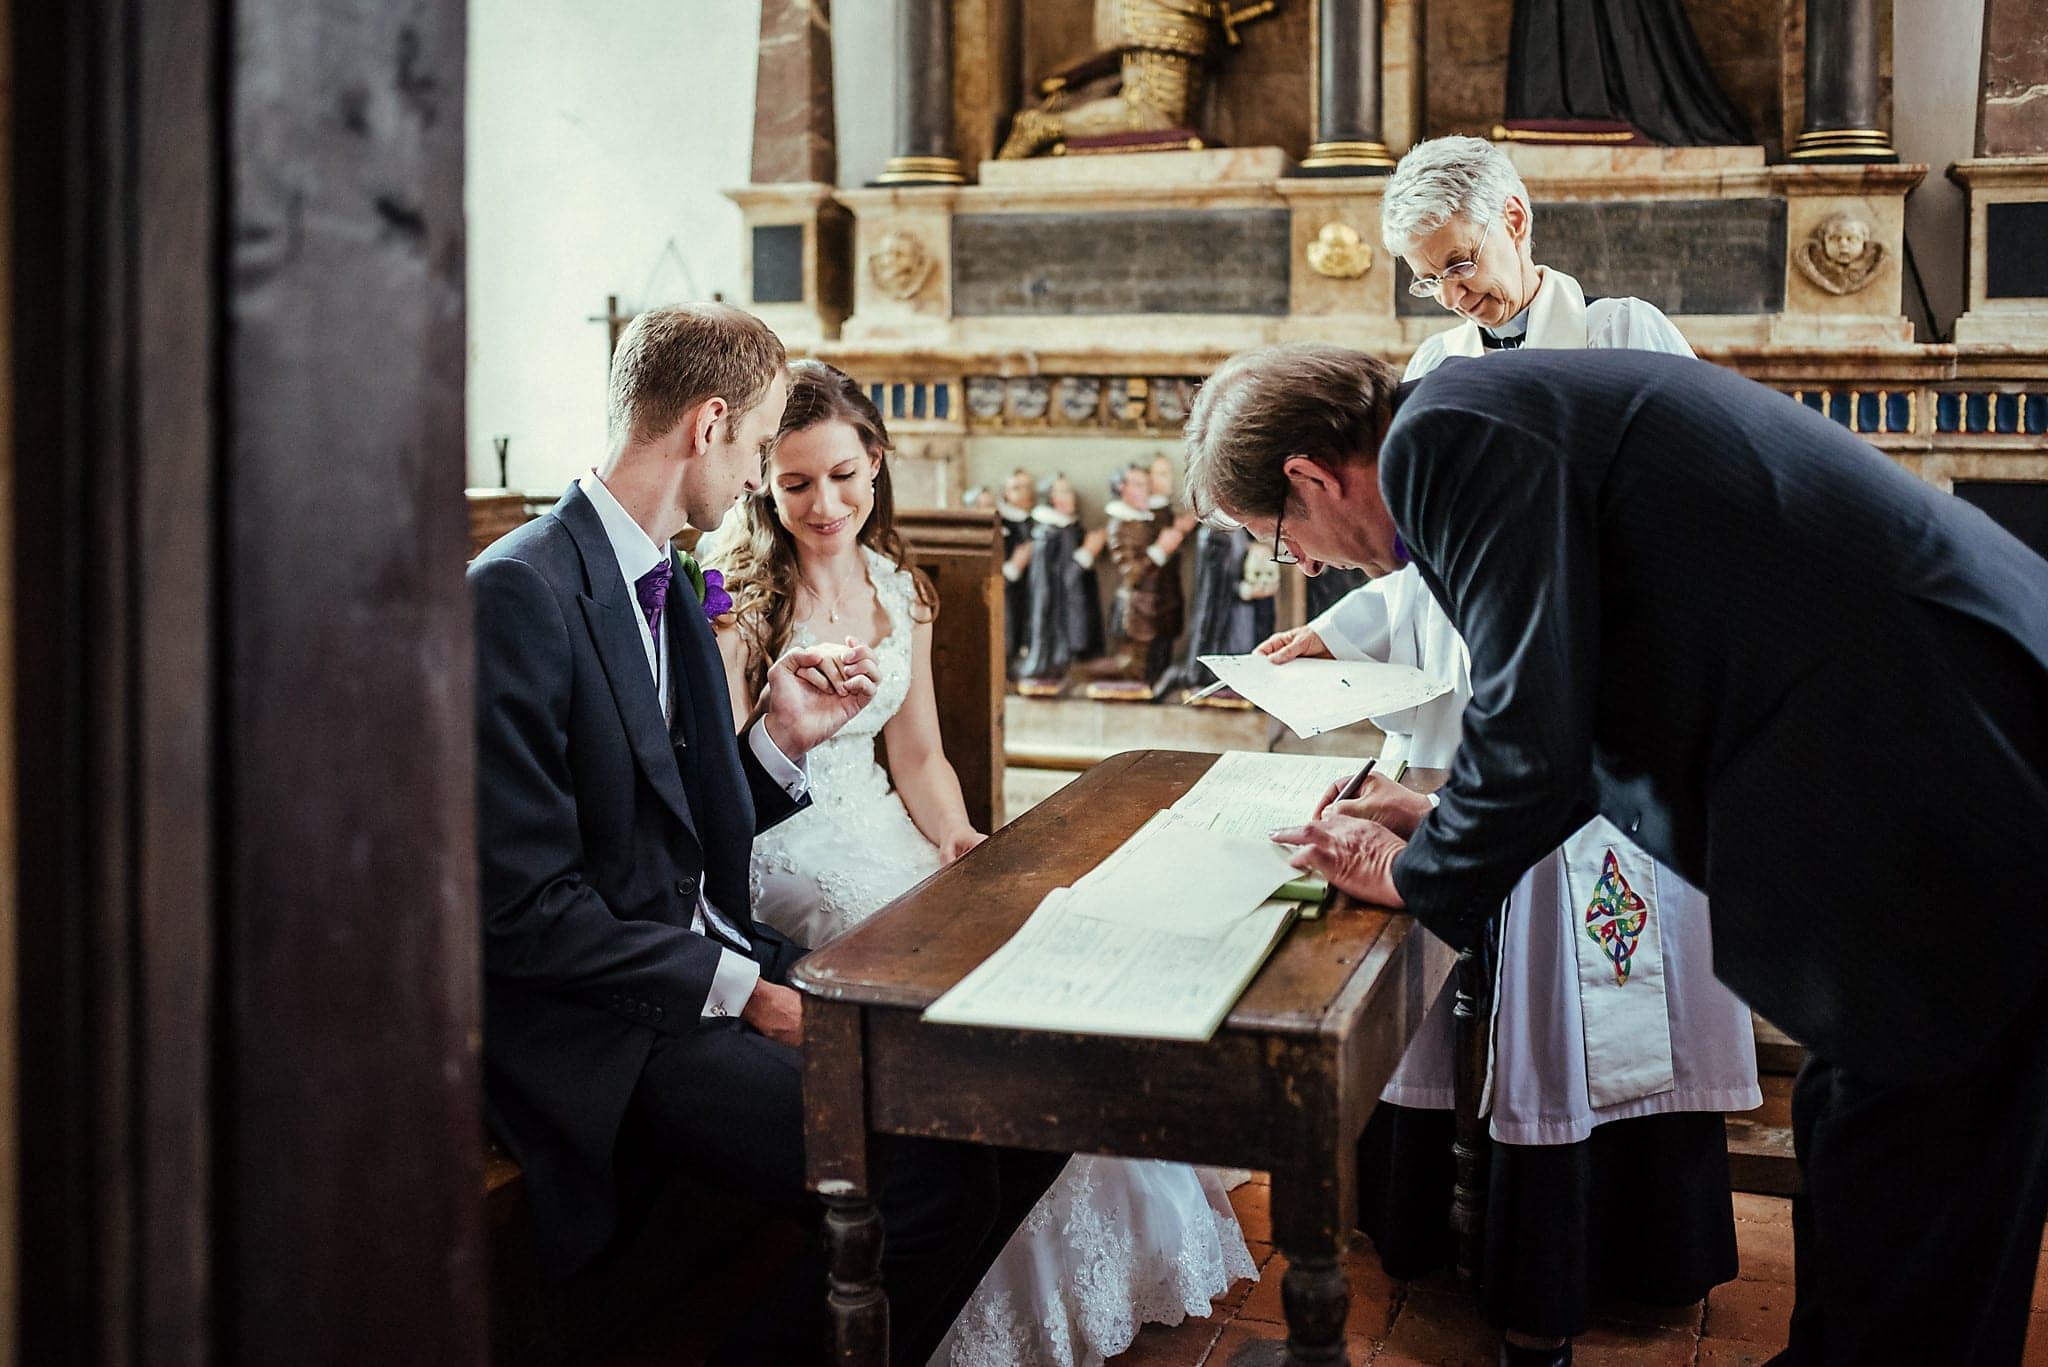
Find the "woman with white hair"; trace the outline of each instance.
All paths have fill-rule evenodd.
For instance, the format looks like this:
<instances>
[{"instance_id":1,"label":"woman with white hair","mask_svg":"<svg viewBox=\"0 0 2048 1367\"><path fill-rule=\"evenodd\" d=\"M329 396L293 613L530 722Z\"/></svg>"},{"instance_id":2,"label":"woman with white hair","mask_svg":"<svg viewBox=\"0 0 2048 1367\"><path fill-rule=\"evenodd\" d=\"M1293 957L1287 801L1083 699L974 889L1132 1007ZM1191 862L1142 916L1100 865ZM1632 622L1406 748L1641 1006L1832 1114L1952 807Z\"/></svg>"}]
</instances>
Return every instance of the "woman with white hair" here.
<instances>
[{"instance_id":1,"label":"woman with white hair","mask_svg":"<svg viewBox=\"0 0 2048 1367\"><path fill-rule=\"evenodd\" d=\"M1571 1340L1589 1325L1592 1289L1642 1303L1689 1304L1738 1272L1722 1112L1760 1105L1749 1013L1713 976L1706 899L1598 818L1521 879L1502 916L1489 1092L1493 1145L1482 1300L1504 1332L1503 1364L1569 1364ZM1463 321L1418 346L1404 378L1414 380L1449 358L1528 348L1628 347L1692 355L1682 335L1655 306L1636 298L1587 300L1576 279L1532 260L1530 196L1502 150L1475 137L1445 137L1418 144L1398 165L1383 195L1382 239L1413 271L1412 293L1435 298ZM1361 1221L1391 1276L1417 1278L1448 1259L1454 1057L1450 994L1446 991L1386 1089L1360 1146ZM1450 767L1472 686L1465 644L1412 565L1357 589L1306 626L1271 637L1258 648L1278 662L1300 657L1373 658L1411 665L1452 686L1450 693L1417 709L1373 719L1387 735L1380 766ZM1373 777L1357 811L1410 834L1431 806L1389 779Z\"/></svg>"}]
</instances>

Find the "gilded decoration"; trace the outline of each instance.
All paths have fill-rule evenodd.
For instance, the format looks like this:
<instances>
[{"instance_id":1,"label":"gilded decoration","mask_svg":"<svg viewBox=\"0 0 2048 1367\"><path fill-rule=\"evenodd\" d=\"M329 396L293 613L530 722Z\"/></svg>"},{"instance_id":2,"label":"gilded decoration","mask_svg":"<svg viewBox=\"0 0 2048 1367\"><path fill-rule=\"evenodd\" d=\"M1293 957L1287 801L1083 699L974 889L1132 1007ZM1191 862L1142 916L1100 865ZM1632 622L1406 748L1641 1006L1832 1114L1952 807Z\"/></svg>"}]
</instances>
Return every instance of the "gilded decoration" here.
<instances>
[{"instance_id":1,"label":"gilded decoration","mask_svg":"<svg viewBox=\"0 0 2048 1367\"><path fill-rule=\"evenodd\" d=\"M998 158L1012 160L1062 152L1070 139L1102 139L1114 142L1119 150L1156 150L1145 134L1177 135L1176 146L1188 147L1192 113L1200 98L1203 66L1221 45L1236 46L1238 26L1277 10L1280 0L1259 0L1239 6L1231 0L1095 0L1093 38L1098 51L1039 82L1040 105L1018 109Z\"/></svg>"},{"instance_id":2,"label":"gilded decoration","mask_svg":"<svg viewBox=\"0 0 2048 1367\"><path fill-rule=\"evenodd\" d=\"M1830 295L1841 296L1856 293L1868 286L1885 259L1886 247L1875 240L1870 222L1850 211L1834 212L1820 222L1792 256L1797 270L1812 284Z\"/></svg>"},{"instance_id":3,"label":"gilded decoration","mask_svg":"<svg viewBox=\"0 0 2048 1367\"><path fill-rule=\"evenodd\" d=\"M883 236L867 260L870 277L883 294L896 300L910 300L922 289L934 273L936 262L917 235L904 230L895 230Z\"/></svg>"},{"instance_id":4,"label":"gilded decoration","mask_svg":"<svg viewBox=\"0 0 2048 1367\"><path fill-rule=\"evenodd\" d=\"M1371 248L1349 224L1334 221L1324 225L1306 248L1306 259L1311 269L1322 276L1338 279L1355 279L1367 274L1374 257Z\"/></svg>"}]
</instances>

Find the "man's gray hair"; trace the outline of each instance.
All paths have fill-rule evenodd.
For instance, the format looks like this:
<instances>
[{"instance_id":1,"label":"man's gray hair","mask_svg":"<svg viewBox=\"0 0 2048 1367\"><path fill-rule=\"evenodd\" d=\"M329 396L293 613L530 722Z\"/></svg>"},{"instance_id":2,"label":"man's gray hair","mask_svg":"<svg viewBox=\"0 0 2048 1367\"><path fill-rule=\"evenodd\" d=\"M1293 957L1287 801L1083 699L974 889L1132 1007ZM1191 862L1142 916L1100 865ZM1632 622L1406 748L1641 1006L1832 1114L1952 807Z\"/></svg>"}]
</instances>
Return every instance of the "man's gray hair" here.
<instances>
[{"instance_id":1,"label":"man's gray hair","mask_svg":"<svg viewBox=\"0 0 2048 1367\"><path fill-rule=\"evenodd\" d=\"M1382 240L1389 251L1398 256L1406 255L1416 242L1429 236L1456 216L1476 226L1491 226L1500 216L1510 196L1529 204L1527 187L1506 154L1492 142L1470 136L1445 136L1418 143L1401 158L1383 193Z\"/></svg>"},{"instance_id":2,"label":"man's gray hair","mask_svg":"<svg viewBox=\"0 0 2048 1367\"><path fill-rule=\"evenodd\" d=\"M1297 343L1239 354L1224 363L1201 388L1185 426L1187 498L1199 516L1240 521L1246 518L1279 515L1289 486L1283 466L1290 457L1303 454L1331 466L1375 453L1379 430L1390 413L1398 376L1393 368L1365 352L1333 345Z\"/></svg>"}]
</instances>

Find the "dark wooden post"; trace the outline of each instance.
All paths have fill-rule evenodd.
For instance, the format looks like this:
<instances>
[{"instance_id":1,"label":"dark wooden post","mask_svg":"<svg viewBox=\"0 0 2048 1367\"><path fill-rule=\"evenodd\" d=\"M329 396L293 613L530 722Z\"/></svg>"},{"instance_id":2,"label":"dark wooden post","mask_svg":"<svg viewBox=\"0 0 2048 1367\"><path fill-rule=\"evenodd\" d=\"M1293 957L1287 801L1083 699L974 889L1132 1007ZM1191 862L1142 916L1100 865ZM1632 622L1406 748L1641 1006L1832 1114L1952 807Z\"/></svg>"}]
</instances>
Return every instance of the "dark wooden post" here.
<instances>
[{"instance_id":1,"label":"dark wooden post","mask_svg":"<svg viewBox=\"0 0 2048 1367\"><path fill-rule=\"evenodd\" d=\"M1379 175L1389 173L1395 164L1383 142L1381 103L1381 40L1382 6L1379 0L1318 0L1317 61L1315 140L1300 165L1301 174L1331 176Z\"/></svg>"},{"instance_id":2,"label":"dark wooden post","mask_svg":"<svg viewBox=\"0 0 2048 1367\"><path fill-rule=\"evenodd\" d=\"M1805 0L1804 125L1788 157L1795 161L1850 162L1897 162L1888 131L1880 126L1880 91L1879 72L1880 26L1879 0Z\"/></svg>"},{"instance_id":3,"label":"dark wooden post","mask_svg":"<svg viewBox=\"0 0 2048 1367\"><path fill-rule=\"evenodd\" d=\"M894 153L875 182L879 185L958 184L965 180L955 149L953 121L953 29L951 0L895 0L895 35L898 63Z\"/></svg>"},{"instance_id":4,"label":"dark wooden post","mask_svg":"<svg viewBox=\"0 0 2048 1367\"><path fill-rule=\"evenodd\" d=\"M460 0L387 7L356 0L76 0L60 6L13 5L15 65L10 314L13 450L33 453L35 476L15 497L14 615L20 860L22 1075L21 1359L38 1365L482 1363L481 1164L474 1043L479 1024L463 476L462 107L465 16Z\"/></svg>"}]
</instances>

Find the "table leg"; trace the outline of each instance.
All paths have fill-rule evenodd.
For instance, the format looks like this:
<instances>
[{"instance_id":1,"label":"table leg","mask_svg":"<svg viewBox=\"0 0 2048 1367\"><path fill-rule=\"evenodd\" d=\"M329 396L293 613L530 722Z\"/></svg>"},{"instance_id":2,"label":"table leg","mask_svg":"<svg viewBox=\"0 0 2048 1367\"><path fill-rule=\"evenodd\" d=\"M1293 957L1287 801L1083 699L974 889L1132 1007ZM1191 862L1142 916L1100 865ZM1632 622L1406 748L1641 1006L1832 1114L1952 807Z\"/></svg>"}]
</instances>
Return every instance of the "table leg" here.
<instances>
[{"instance_id":1,"label":"table leg","mask_svg":"<svg viewBox=\"0 0 2048 1367\"><path fill-rule=\"evenodd\" d=\"M887 1367L889 1346L889 1314L881 1277L884 1228L872 1193L881 1179L873 1173L867 1117L864 1047L865 1021L858 1007L807 996L804 1006L806 1160L810 1184L826 1205L825 1233L828 1277L828 1312L833 1338L833 1361L841 1367Z\"/></svg>"},{"instance_id":2,"label":"table leg","mask_svg":"<svg viewBox=\"0 0 2048 1367\"><path fill-rule=\"evenodd\" d=\"M1286 1367L1347 1367L1348 1359L1344 1338L1349 1296L1348 1283L1341 1262L1334 1250L1322 1253L1286 1250L1289 1264L1282 1283L1282 1300L1288 1328Z\"/></svg>"},{"instance_id":3,"label":"table leg","mask_svg":"<svg viewBox=\"0 0 2048 1367\"><path fill-rule=\"evenodd\" d=\"M842 1367L884 1367L888 1357L888 1306L881 1279L883 1227L873 1196L847 1182L822 1183L819 1192L826 1205L825 1228L829 1282L828 1305L834 1343L834 1361Z\"/></svg>"}]
</instances>

